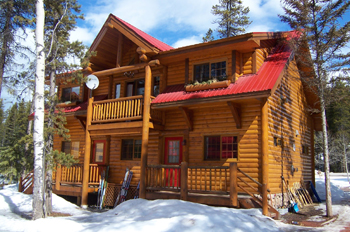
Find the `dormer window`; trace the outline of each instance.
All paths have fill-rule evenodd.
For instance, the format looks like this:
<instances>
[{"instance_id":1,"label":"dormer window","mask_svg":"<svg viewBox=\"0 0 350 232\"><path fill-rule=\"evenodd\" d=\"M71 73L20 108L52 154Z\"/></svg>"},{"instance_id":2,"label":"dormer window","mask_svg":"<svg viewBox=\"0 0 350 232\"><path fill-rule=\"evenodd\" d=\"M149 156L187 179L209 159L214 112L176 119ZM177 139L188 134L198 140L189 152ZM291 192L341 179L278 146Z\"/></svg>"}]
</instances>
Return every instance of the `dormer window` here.
<instances>
[{"instance_id":1,"label":"dormer window","mask_svg":"<svg viewBox=\"0 0 350 232\"><path fill-rule=\"evenodd\" d=\"M226 61L221 61L219 62L213 62L195 65L194 66L194 80L192 81L197 81L201 83L201 82L216 78L220 81L226 79Z\"/></svg>"},{"instance_id":2,"label":"dormer window","mask_svg":"<svg viewBox=\"0 0 350 232\"><path fill-rule=\"evenodd\" d=\"M79 86L77 87L72 87L64 88L62 89L61 102L75 102L79 100L80 91L80 87Z\"/></svg>"}]
</instances>

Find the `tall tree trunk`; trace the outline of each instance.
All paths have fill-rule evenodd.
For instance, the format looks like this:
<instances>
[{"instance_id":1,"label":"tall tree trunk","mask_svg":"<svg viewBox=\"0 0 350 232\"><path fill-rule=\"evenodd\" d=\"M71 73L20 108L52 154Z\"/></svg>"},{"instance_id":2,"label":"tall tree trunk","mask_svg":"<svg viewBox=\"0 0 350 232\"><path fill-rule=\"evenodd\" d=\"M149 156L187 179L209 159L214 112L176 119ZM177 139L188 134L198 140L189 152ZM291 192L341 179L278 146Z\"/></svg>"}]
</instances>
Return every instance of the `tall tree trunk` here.
<instances>
[{"instance_id":1,"label":"tall tree trunk","mask_svg":"<svg viewBox=\"0 0 350 232\"><path fill-rule=\"evenodd\" d=\"M46 181L45 196L46 214L51 216L52 210L52 165L48 160L46 163L47 168L46 173ZM52 117L54 113L56 104L55 94L56 80L55 71L55 67L51 67L50 74L50 88L49 92L51 104L49 109L48 124L48 128L52 128L54 127L54 123ZM53 133L49 132L48 137L47 146L46 144L47 149L46 149L48 154L51 154L53 150Z\"/></svg>"},{"instance_id":2,"label":"tall tree trunk","mask_svg":"<svg viewBox=\"0 0 350 232\"><path fill-rule=\"evenodd\" d=\"M327 217L331 217L333 216L332 207L332 202L330 184L330 178L329 174L330 170L329 165L329 160L328 139L327 130L326 119L326 115L324 97L323 91L321 89L320 98L321 109L322 125L323 145L324 160L325 178L326 199L326 209Z\"/></svg>"},{"instance_id":3,"label":"tall tree trunk","mask_svg":"<svg viewBox=\"0 0 350 232\"><path fill-rule=\"evenodd\" d=\"M0 61L0 96L1 98L1 94L3 79L5 68L6 62L6 58L8 54L8 41L10 37L9 34L12 32L10 32L11 12L11 5L13 5L12 1L8 1L6 5L6 15L5 22L4 31L2 35L2 43Z\"/></svg>"},{"instance_id":4,"label":"tall tree trunk","mask_svg":"<svg viewBox=\"0 0 350 232\"><path fill-rule=\"evenodd\" d=\"M34 113L35 113L34 120L33 145L34 145L34 177L33 200L33 220L38 219L44 217L44 202L43 187L44 165L44 88L45 66L44 41L44 26L45 16L44 5L43 0L36 0L36 28L35 32L36 40L36 73L35 80Z\"/></svg>"}]
</instances>

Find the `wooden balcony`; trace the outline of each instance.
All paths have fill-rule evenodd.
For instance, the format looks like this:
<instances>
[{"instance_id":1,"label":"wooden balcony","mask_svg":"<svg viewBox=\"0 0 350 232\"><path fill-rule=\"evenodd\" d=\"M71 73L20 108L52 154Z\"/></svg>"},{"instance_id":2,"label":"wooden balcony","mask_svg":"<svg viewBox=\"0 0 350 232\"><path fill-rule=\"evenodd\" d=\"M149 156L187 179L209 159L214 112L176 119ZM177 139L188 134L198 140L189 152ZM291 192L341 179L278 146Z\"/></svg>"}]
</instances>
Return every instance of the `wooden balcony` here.
<instances>
[{"instance_id":1,"label":"wooden balcony","mask_svg":"<svg viewBox=\"0 0 350 232\"><path fill-rule=\"evenodd\" d=\"M112 129L135 128L141 128L142 124L144 103L144 97L141 95L135 96L115 99L111 99L99 101L94 101L92 104L92 110L91 125L88 130L107 130ZM163 115L162 111L150 109L150 119L151 125L152 127L154 122L158 125L162 124ZM151 97L151 102L155 97Z\"/></svg>"}]
</instances>

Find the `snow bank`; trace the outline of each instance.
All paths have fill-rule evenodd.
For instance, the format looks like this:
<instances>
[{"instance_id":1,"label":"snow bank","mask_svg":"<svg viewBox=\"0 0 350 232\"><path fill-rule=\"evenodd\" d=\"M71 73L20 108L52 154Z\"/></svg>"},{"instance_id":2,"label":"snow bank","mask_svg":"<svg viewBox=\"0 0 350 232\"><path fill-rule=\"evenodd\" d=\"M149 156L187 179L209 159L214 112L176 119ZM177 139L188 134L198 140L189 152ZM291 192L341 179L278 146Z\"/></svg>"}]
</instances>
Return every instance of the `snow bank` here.
<instances>
[{"instance_id":1,"label":"snow bank","mask_svg":"<svg viewBox=\"0 0 350 232\"><path fill-rule=\"evenodd\" d=\"M349 187L349 182L347 182L347 177L341 174L337 175L334 173L332 173L331 178L331 183L330 181L331 187L332 204L339 204L345 201L349 201L349 194L345 193L339 188L342 187ZM326 195L325 184L324 173L321 173L321 175L316 174L316 190L321 200L324 201L326 200Z\"/></svg>"}]
</instances>

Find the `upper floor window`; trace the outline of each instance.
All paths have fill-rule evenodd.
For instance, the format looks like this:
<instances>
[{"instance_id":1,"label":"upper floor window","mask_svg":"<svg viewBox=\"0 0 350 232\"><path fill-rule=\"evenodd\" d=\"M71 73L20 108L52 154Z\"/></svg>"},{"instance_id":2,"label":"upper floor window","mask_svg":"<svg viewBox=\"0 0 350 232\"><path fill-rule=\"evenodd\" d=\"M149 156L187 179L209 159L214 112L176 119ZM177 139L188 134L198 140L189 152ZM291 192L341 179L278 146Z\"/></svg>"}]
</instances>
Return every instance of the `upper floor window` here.
<instances>
[{"instance_id":1,"label":"upper floor window","mask_svg":"<svg viewBox=\"0 0 350 232\"><path fill-rule=\"evenodd\" d=\"M144 94L145 84L145 80L143 79L139 80L135 80L134 82L131 82L127 83L126 88L126 97L139 95L143 95Z\"/></svg>"},{"instance_id":2,"label":"upper floor window","mask_svg":"<svg viewBox=\"0 0 350 232\"><path fill-rule=\"evenodd\" d=\"M153 80L153 91L152 95L156 97L157 96L159 95L160 91L160 78L159 76L155 76Z\"/></svg>"},{"instance_id":3,"label":"upper floor window","mask_svg":"<svg viewBox=\"0 0 350 232\"><path fill-rule=\"evenodd\" d=\"M214 62L195 65L194 66L194 81L202 82L204 81L208 81L209 79L213 79L215 78L219 80L222 80L226 79L226 61L221 61L219 62Z\"/></svg>"},{"instance_id":4,"label":"upper floor window","mask_svg":"<svg viewBox=\"0 0 350 232\"><path fill-rule=\"evenodd\" d=\"M121 90L121 84L119 83L118 82L115 86L115 96L116 100L118 98L120 98Z\"/></svg>"},{"instance_id":5,"label":"upper floor window","mask_svg":"<svg viewBox=\"0 0 350 232\"><path fill-rule=\"evenodd\" d=\"M79 100L80 91L80 87L79 86L77 87L71 87L63 88L62 90L61 101L64 102L75 102Z\"/></svg>"},{"instance_id":6,"label":"upper floor window","mask_svg":"<svg viewBox=\"0 0 350 232\"><path fill-rule=\"evenodd\" d=\"M121 159L123 160L127 160L140 159L141 157L141 148L142 140L140 139L123 139L122 142L122 148Z\"/></svg>"}]
</instances>

